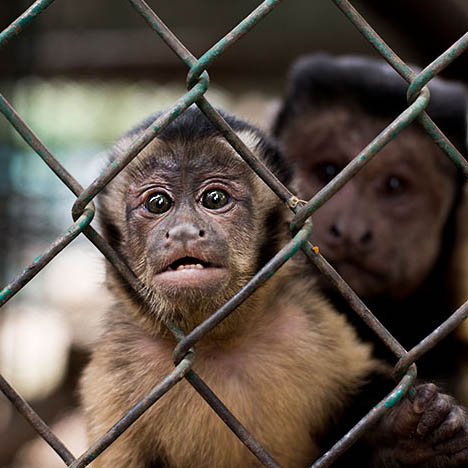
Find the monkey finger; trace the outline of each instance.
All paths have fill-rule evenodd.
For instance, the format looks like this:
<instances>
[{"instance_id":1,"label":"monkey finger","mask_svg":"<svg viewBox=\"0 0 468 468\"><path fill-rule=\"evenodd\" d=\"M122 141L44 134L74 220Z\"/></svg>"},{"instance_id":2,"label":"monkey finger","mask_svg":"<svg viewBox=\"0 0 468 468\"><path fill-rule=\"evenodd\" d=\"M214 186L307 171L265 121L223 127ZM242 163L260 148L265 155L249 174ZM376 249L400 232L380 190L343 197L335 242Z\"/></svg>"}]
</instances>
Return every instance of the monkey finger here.
<instances>
[{"instance_id":1,"label":"monkey finger","mask_svg":"<svg viewBox=\"0 0 468 468\"><path fill-rule=\"evenodd\" d=\"M415 413L420 414L424 412L426 408L436 396L438 392L437 385L430 383L418 385L415 389L416 396L415 396L413 404L413 409Z\"/></svg>"},{"instance_id":2,"label":"monkey finger","mask_svg":"<svg viewBox=\"0 0 468 468\"><path fill-rule=\"evenodd\" d=\"M459 406L454 406L440 426L431 434L431 439L434 444L438 444L455 436L463 427L466 423L468 418L464 410Z\"/></svg>"},{"instance_id":3,"label":"monkey finger","mask_svg":"<svg viewBox=\"0 0 468 468\"><path fill-rule=\"evenodd\" d=\"M413 408L413 403L408 399L404 399L399 406L394 408L392 412L382 419L381 424L381 430L392 436L402 437L405 439L416 431L416 429L420 420L420 415L415 412Z\"/></svg>"},{"instance_id":4,"label":"monkey finger","mask_svg":"<svg viewBox=\"0 0 468 468\"><path fill-rule=\"evenodd\" d=\"M453 398L447 395L438 393L431 401L422 414L418 425L416 431L419 436L424 437L429 434L429 432L433 431L444 421L454 405Z\"/></svg>"}]
</instances>

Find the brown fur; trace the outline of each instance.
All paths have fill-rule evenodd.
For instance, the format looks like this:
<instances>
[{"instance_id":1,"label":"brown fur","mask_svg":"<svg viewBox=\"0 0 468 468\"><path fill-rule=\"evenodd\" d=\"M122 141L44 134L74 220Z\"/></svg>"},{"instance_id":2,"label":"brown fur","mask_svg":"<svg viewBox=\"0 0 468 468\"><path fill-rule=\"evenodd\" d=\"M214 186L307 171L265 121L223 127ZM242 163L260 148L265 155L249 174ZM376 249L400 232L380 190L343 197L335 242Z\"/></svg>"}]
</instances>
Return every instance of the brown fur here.
<instances>
[{"instance_id":1,"label":"brown fur","mask_svg":"<svg viewBox=\"0 0 468 468\"><path fill-rule=\"evenodd\" d=\"M279 298L270 291L287 287L293 296L297 288L306 286L284 273L273 278L270 287L259 293L271 297L259 311L246 307L234 313L239 323L254 313L257 319L250 321L250 327L233 331L233 336L226 340L203 340L197 347L195 370L242 423L270 452L282 466L304 467L320 454L313 436L322 433L351 394L355 392L370 369L368 348L359 343L343 318L334 313L326 303L317 301L313 296L307 300L312 316L305 314L303 303L292 297ZM139 421L99 458L95 467L142 467L144 459L150 459L160 452L166 456L170 467L198 467L215 466L224 467L257 466L258 462L195 391L186 382L181 382L150 409ZM84 405L90 415L91 440L95 440L173 368L172 360L173 340L153 337L133 323L122 323L120 318L108 325L113 331L102 337L83 379Z\"/></svg>"},{"instance_id":2,"label":"brown fur","mask_svg":"<svg viewBox=\"0 0 468 468\"><path fill-rule=\"evenodd\" d=\"M81 394L89 425L90 440L95 441L173 369L172 354L176 342L164 327L166 322L175 321L187 332L211 314L251 278L259 267L261 244L266 242L277 251L284 244L286 230L276 238L265 231L266 218L275 210L279 212L278 225L284 224L284 207L220 137L211 137L191 144L181 141L153 141L108 189L102 203L104 229L113 243L146 286L139 296L130 293L113 271L109 269L109 281L116 300L107 315L102 336L94 347L92 360L81 380ZM241 422L265 447L282 466L301 467L308 465L320 454L318 439L376 366L370 355L370 347L359 342L343 316L335 312L297 268L289 262L229 317L197 344L194 369ZM166 394L95 461L93 466L103 468L147 468L158 460L163 466L183 468L259 466L259 462L243 445L187 382L182 381ZM198 227L203 223L204 237L184 246L190 256L206 255L228 265L229 278L220 288L188 292L179 285L176 293L158 286L156 265L165 251L163 223L170 223L172 215L150 216L137 206L141 191L149 179L155 181L174 176L174 189L163 181L157 183L172 192L175 201L173 223L189 222ZM196 205L190 210L176 204L198 176L221 178L236 199L234 207L223 214L206 213ZM258 136L239 130L241 137L259 157L263 156ZM215 239L214 250L210 235Z\"/></svg>"}]
</instances>

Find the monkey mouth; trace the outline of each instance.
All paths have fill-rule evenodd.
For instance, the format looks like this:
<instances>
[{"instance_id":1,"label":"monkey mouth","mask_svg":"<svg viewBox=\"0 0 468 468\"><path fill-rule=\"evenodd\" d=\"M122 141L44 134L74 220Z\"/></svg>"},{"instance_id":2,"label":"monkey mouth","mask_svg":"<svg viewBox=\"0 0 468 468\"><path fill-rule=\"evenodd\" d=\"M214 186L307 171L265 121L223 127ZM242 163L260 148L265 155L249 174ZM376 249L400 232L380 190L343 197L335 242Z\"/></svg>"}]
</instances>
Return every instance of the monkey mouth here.
<instances>
[{"instance_id":1,"label":"monkey mouth","mask_svg":"<svg viewBox=\"0 0 468 468\"><path fill-rule=\"evenodd\" d=\"M363 263L363 262L354 261L354 259L348 259L337 262L332 263L336 270L357 294L366 298L374 295L381 290L388 281L388 273Z\"/></svg>"},{"instance_id":2,"label":"monkey mouth","mask_svg":"<svg viewBox=\"0 0 468 468\"><path fill-rule=\"evenodd\" d=\"M213 292L227 282L229 278L229 272L227 268L197 257L185 256L177 259L171 262L156 275L155 279L159 287L175 292L176 290L181 292L187 290L202 290L207 293Z\"/></svg>"},{"instance_id":3,"label":"monkey mouth","mask_svg":"<svg viewBox=\"0 0 468 468\"><path fill-rule=\"evenodd\" d=\"M179 271L189 269L201 270L205 268L208 268L212 266L210 263L194 257L183 257L171 263L165 271Z\"/></svg>"},{"instance_id":4,"label":"monkey mouth","mask_svg":"<svg viewBox=\"0 0 468 468\"><path fill-rule=\"evenodd\" d=\"M344 271L348 273L345 275L351 277L355 274L363 274L368 275L374 277L379 280L385 279L386 273L381 269L368 264L362 261L356 260L353 258L346 258L337 262L333 262L333 263L338 271Z\"/></svg>"}]
</instances>

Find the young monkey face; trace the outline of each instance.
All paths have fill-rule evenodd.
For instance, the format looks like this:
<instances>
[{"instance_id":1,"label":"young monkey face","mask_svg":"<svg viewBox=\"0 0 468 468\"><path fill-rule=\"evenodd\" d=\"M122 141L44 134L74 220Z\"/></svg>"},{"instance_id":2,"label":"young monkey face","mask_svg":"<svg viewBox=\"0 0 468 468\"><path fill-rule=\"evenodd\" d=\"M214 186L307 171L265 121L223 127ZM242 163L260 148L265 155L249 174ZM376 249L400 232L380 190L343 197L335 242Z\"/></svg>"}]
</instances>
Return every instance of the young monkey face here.
<instances>
[{"instance_id":1,"label":"young monkey face","mask_svg":"<svg viewBox=\"0 0 468 468\"><path fill-rule=\"evenodd\" d=\"M404 297L419 286L433 267L441 248L443 230L453 203L455 191L455 178L445 165L444 155L420 129L412 128L404 131L375 156L365 167L314 214L312 238L323 254L358 294L366 299L383 294L396 298ZM386 123L364 113L360 114L341 108L315 112L309 121L305 119L303 125L291 125L282 140L288 154L298 165L298 189L300 196L309 199L334 177L385 127Z\"/></svg>"},{"instance_id":2,"label":"young monkey face","mask_svg":"<svg viewBox=\"0 0 468 468\"><path fill-rule=\"evenodd\" d=\"M117 188L110 187L104 198L107 203L114 196L113 203L122 215L115 213L115 222L122 237L117 248L144 284L154 303L165 304L168 309L182 309L187 312L213 311L229 298L253 276L258 265L259 246L258 239L263 226L262 210L255 209L260 181L247 165L221 137L211 137L189 143L183 140L167 141L156 139L145 148L122 174L123 180L117 182ZM275 203L272 194L262 197L263 206ZM255 152L258 139L244 136Z\"/></svg>"},{"instance_id":3,"label":"young monkey face","mask_svg":"<svg viewBox=\"0 0 468 468\"><path fill-rule=\"evenodd\" d=\"M240 273L235 254L231 248L231 236L235 234L243 220L251 219L252 191L248 169L225 144L214 141L201 143L191 147L179 145L153 145L143 154L133 180L129 186L125 202L127 217L128 234L131 244L144 261L139 264L139 272L151 287L168 296L193 298L194 294L212 296L228 285Z\"/></svg>"}]
</instances>

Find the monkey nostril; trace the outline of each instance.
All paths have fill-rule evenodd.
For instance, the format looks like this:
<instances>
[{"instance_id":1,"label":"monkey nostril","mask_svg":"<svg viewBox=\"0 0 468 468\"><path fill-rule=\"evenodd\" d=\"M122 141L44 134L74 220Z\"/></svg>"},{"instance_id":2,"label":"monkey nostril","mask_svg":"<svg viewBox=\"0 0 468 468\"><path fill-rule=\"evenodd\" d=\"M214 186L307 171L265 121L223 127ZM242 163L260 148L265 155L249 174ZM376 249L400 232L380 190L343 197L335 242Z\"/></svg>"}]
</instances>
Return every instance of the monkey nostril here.
<instances>
[{"instance_id":1,"label":"monkey nostril","mask_svg":"<svg viewBox=\"0 0 468 468\"><path fill-rule=\"evenodd\" d=\"M367 244L371 242L373 237L373 235L371 231L366 231L361 237L361 244Z\"/></svg>"},{"instance_id":2,"label":"monkey nostril","mask_svg":"<svg viewBox=\"0 0 468 468\"><path fill-rule=\"evenodd\" d=\"M166 239L170 238L169 237L169 232L167 231L165 235Z\"/></svg>"},{"instance_id":3,"label":"monkey nostril","mask_svg":"<svg viewBox=\"0 0 468 468\"><path fill-rule=\"evenodd\" d=\"M199 232L199 236L202 237L204 237L205 233L205 231L204 230L200 230Z\"/></svg>"},{"instance_id":4,"label":"monkey nostril","mask_svg":"<svg viewBox=\"0 0 468 468\"><path fill-rule=\"evenodd\" d=\"M339 229L338 228L335 223L333 223L330 228L330 231L333 236L338 238L341 237L341 233Z\"/></svg>"}]
</instances>

